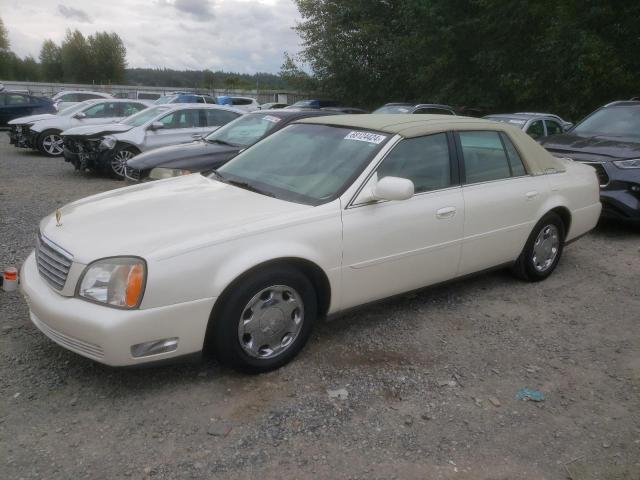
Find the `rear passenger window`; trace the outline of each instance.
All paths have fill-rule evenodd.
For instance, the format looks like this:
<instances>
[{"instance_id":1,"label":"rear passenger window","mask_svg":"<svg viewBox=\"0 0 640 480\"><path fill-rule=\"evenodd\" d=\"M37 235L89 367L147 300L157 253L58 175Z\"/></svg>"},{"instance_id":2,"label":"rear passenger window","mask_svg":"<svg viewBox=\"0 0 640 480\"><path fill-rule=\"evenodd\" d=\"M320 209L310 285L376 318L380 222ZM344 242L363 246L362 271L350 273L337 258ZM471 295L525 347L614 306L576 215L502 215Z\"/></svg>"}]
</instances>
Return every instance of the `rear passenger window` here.
<instances>
[{"instance_id":1,"label":"rear passenger window","mask_svg":"<svg viewBox=\"0 0 640 480\"><path fill-rule=\"evenodd\" d=\"M507 152L510 165L511 166L512 176L525 176L526 172L522 160L510 138L504 133L500 133L501 137L504 143L505 148Z\"/></svg>"},{"instance_id":2,"label":"rear passenger window","mask_svg":"<svg viewBox=\"0 0 640 480\"><path fill-rule=\"evenodd\" d=\"M206 116L206 125L204 126L213 127L222 126L235 119L240 115L238 114L224 110L210 109L205 110Z\"/></svg>"},{"instance_id":3,"label":"rear passenger window","mask_svg":"<svg viewBox=\"0 0 640 480\"><path fill-rule=\"evenodd\" d=\"M387 176L391 176L410 179L414 184L415 193L419 193L449 187L451 183L451 172L448 142L446 133L441 133L422 137L402 140L388 155L382 163L377 171L379 179Z\"/></svg>"},{"instance_id":4,"label":"rear passenger window","mask_svg":"<svg viewBox=\"0 0 640 480\"><path fill-rule=\"evenodd\" d=\"M532 138L536 140L540 138L544 137L544 128L542 120L536 120L528 127L526 133L529 134Z\"/></svg>"},{"instance_id":5,"label":"rear passenger window","mask_svg":"<svg viewBox=\"0 0 640 480\"><path fill-rule=\"evenodd\" d=\"M508 178L511 176L511 171L508 158L498 132L492 131L469 131L465 132L459 132L459 137L464 161L466 184L483 182Z\"/></svg>"}]
</instances>

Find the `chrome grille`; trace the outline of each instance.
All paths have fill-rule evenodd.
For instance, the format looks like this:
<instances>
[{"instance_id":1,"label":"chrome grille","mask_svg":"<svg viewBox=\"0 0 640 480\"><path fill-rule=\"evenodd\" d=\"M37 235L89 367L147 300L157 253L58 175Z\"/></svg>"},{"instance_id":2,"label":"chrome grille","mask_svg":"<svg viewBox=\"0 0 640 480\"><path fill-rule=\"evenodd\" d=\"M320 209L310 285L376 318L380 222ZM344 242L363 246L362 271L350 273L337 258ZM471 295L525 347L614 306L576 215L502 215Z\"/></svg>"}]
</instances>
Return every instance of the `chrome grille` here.
<instances>
[{"instance_id":1,"label":"chrome grille","mask_svg":"<svg viewBox=\"0 0 640 480\"><path fill-rule=\"evenodd\" d=\"M65 284L73 259L72 255L65 251L42 235L39 235L36 250L36 256L38 269L41 276L52 286L58 290L62 290Z\"/></svg>"}]
</instances>

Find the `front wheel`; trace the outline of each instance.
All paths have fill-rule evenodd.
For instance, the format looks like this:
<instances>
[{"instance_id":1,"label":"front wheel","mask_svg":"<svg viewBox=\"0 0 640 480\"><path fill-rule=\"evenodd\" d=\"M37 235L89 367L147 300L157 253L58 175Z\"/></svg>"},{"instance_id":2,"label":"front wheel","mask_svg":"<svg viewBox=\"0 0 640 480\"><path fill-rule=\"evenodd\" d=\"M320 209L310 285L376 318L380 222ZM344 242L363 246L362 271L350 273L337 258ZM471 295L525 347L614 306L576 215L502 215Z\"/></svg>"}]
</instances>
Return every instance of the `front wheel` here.
<instances>
[{"instance_id":1,"label":"front wheel","mask_svg":"<svg viewBox=\"0 0 640 480\"><path fill-rule=\"evenodd\" d=\"M36 144L37 149L46 156L51 157L58 157L63 155L63 140L60 132L53 130L46 130L37 137Z\"/></svg>"},{"instance_id":2,"label":"front wheel","mask_svg":"<svg viewBox=\"0 0 640 480\"><path fill-rule=\"evenodd\" d=\"M306 276L296 269L287 267L275 267L268 270L260 271L241 281L226 295L210 322L206 345L223 364L239 370L255 373L270 371L288 363L302 348L308 339L317 316L317 297L313 285Z\"/></svg>"},{"instance_id":3,"label":"front wheel","mask_svg":"<svg viewBox=\"0 0 640 480\"><path fill-rule=\"evenodd\" d=\"M109 172L114 178L123 180L125 177L125 173L127 168L127 161L136 156L139 152L132 147L123 146L116 148L111 158L108 170Z\"/></svg>"},{"instance_id":4,"label":"front wheel","mask_svg":"<svg viewBox=\"0 0 640 480\"><path fill-rule=\"evenodd\" d=\"M565 235L565 227L561 218L555 212L549 212L535 226L524 248L513 269L516 276L524 280L534 282L546 279L553 271L556 267L562 254Z\"/></svg>"}]
</instances>

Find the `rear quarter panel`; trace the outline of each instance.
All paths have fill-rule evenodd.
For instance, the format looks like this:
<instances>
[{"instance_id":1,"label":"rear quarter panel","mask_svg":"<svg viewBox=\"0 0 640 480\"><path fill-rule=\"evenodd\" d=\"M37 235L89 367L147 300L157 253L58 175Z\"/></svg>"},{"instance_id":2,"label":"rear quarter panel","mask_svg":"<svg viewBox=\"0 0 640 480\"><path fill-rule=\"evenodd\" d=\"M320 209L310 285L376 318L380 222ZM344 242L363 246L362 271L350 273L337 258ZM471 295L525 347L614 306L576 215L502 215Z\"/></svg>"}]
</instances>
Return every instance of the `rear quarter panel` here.
<instances>
[{"instance_id":1,"label":"rear quarter panel","mask_svg":"<svg viewBox=\"0 0 640 480\"><path fill-rule=\"evenodd\" d=\"M599 183L595 171L592 167L568 160L563 160L566 167L565 172L548 175L550 186L550 194L545 207L547 212L557 206L565 206L571 212L571 224L565 240L570 241L592 230L597 224L601 211Z\"/></svg>"}]
</instances>

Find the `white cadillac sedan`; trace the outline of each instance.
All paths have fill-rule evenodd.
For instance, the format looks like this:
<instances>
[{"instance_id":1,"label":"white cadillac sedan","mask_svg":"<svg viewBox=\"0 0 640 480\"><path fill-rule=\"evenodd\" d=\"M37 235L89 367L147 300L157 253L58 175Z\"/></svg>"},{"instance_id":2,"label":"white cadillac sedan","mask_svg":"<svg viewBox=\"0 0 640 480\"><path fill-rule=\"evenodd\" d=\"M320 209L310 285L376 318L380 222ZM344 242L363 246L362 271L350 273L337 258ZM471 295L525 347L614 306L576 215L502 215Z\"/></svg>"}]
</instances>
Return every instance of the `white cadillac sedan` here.
<instances>
[{"instance_id":1,"label":"white cadillac sedan","mask_svg":"<svg viewBox=\"0 0 640 480\"><path fill-rule=\"evenodd\" d=\"M279 367L294 357L306 343L316 319L359 305L495 267L510 266L520 279L539 281L553 273L565 245L593 229L601 212L598 181L593 167L554 158L518 128L490 121L437 115L346 115L304 119L252 146L209 176L194 174L107 192L68 204L42 220L37 246L21 268L21 286L30 307L31 320L43 333L62 346L96 361L115 366L139 364L210 351L225 364L246 371L265 371Z\"/></svg>"}]
</instances>

